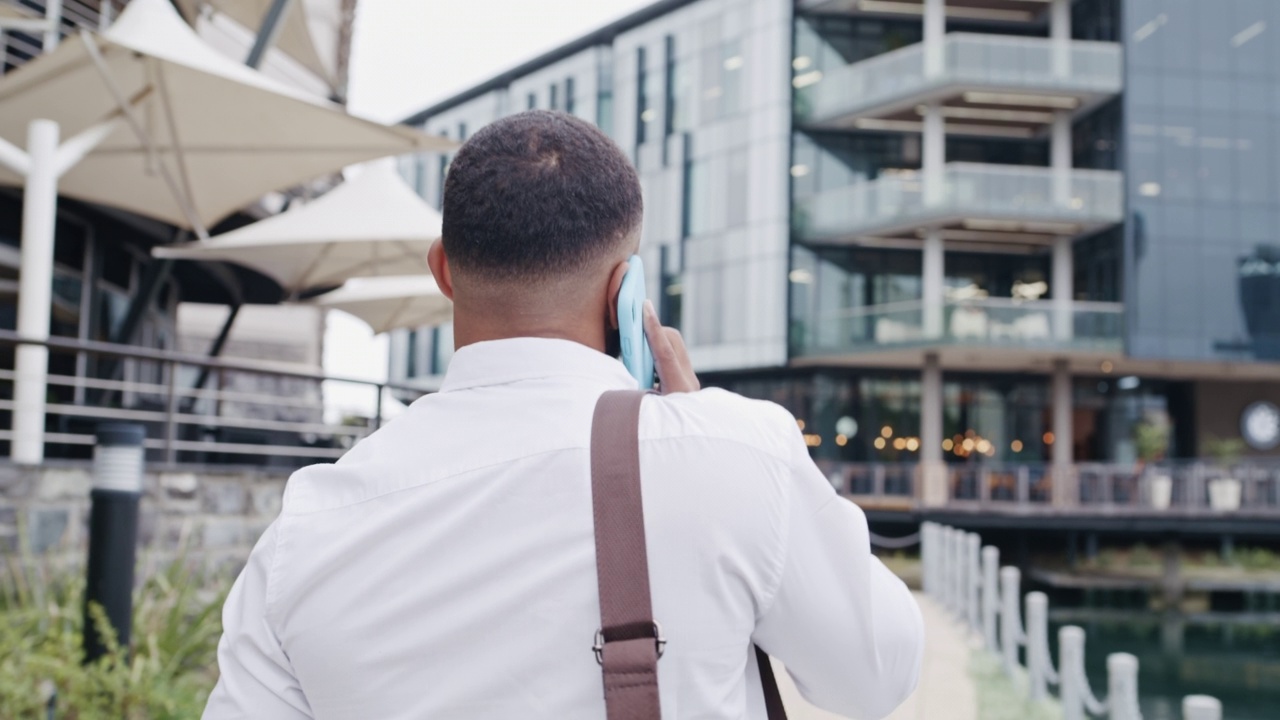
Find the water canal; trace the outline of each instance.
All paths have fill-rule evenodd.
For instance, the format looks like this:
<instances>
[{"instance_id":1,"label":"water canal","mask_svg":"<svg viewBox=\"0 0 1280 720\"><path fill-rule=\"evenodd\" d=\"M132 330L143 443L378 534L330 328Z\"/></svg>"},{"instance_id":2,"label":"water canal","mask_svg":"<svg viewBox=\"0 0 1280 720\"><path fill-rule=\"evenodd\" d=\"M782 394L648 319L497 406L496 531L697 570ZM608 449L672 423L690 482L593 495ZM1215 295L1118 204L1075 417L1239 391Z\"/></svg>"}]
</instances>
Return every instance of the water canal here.
<instances>
[{"instance_id":1,"label":"water canal","mask_svg":"<svg viewBox=\"0 0 1280 720\"><path fill-rule=\"evenodd\" d=\"M1056 654L1057 628L1069 623L1086 629L1086 668L1093 691L1101 697L1107 691L1106 656L1114 652L1127 652L1139 657L1140 704L1144 720L1180 720L1180 699L1187 694L1207 694L1222 700L1225 720L1275 720L1280 717L1280 613L1214 612L1193 614L1167 613L1145 610L1113 610L1082 607L1051 610L1050 616L1054 658Z\"/></svg>"}]
</instances>

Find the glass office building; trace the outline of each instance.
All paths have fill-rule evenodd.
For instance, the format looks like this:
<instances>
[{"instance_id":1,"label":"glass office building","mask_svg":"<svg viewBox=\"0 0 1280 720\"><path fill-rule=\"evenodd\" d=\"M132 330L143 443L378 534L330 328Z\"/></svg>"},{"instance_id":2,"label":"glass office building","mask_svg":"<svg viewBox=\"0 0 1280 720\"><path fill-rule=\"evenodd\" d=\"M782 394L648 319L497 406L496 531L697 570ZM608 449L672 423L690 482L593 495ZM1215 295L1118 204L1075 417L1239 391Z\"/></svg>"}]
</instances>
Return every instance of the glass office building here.
<instances>
[{"instance_id":1,"label":"glass office building","mask_svg":"<svg viewBox=\"0 0 1280 720\"><path fill-rule=\"evenodd\" d=\"M646 202L643 246L651 291L666 321L682 328L703 381L778 402L796 413L815 457L859 463L910 463L925 467L973 463L1020 463L1062 470L1086 462L1131 463L1137 458L1136 428L1145 422L1169 428L1171 457L1199 457L1209 439L1245 437L1252 455L1276 455L1275 405L1280 405L1280 41L1280 4L1262 0L797 0L665 0L413 116L407 122L455 139L503 115L534 107L564 110L598 123L630 154L642 176ZM397 334L393 339L392 378L439 375L447 365L451 340L447 326ZM427 199L438 203L448 157L406 158L403 169Z\"/></svg>"}]
</instances>

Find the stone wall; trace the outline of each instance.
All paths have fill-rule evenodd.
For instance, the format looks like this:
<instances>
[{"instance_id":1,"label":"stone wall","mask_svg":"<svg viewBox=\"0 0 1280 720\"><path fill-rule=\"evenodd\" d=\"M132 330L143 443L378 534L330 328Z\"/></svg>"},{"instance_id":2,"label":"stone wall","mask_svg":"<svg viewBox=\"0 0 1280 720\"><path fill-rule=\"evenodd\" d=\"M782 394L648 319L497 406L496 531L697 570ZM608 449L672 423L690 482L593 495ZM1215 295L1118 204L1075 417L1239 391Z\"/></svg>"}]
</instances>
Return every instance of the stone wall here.
<instances>
[{"instance_id":1,"label":"stone wall","mask_svg":"<svg viewBox=\"0 0 1280 720\"><path fill-rule=\"evenodd\" d=\"M264 530L280 511L283 489L289 473L269 468L257 469L204 467L196 469L147 471L139 521L139 553L168 557L181 553L219 567L238 568ZM22 552L24 545L32 554L64 556L73 561L83 558L87 540L91 475L91 463L50 463L37 468L15 466L0 462L0 556Z\"/></svg>"}]
</instances>

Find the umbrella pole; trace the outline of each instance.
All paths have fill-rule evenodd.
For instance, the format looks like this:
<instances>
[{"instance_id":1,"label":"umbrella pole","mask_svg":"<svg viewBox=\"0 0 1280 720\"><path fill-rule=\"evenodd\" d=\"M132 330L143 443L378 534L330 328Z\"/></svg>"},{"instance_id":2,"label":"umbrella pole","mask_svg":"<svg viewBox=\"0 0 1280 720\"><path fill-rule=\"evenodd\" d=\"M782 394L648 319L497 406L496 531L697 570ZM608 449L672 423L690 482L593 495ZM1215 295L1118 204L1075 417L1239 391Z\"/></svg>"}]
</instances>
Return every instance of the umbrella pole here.
<instances>
[{"instance_id":1,"label":"umbrella pole","mask_svg":"<svg viewBox=\"0 0 1280 720\"><path fill-rule=\"evenodd\" d=\"M254 43L246 60L246 65L255 69L259 69L267 51L273 46L283 25L282 21L292 4L292 0L273 0L263 18Z\"/></svg>"},{"instance_id":2,"label":"umbrella pole","mask_svg":"<svg viewBox=\"0 0 1280 720\"><path fill-rule=\"evenodd\" d=\"M49 338L57 195L59 126L55 121L39 119L30 122L28 133L27 167L23 203L17 329L18 334L27 339L43 342ZM11 459L14 463L35 465L43 461L48 349L42 345L19 345L16 350L11 452Z\"/></svg>"}]
</instances>

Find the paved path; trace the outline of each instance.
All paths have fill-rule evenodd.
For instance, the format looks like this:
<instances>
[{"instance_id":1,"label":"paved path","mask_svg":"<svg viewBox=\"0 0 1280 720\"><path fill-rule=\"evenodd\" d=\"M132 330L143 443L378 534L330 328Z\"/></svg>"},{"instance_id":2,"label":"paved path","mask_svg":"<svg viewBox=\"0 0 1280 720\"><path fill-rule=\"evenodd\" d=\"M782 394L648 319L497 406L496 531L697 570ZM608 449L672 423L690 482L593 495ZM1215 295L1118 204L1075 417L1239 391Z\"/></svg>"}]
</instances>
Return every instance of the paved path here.
<instances>
[{"instance_id":1,"label":"paved path","mask_svg":"<svg viewBox=\"0 0 1280 720\"><path fill-rule=\"evenodd\" d=\"M977 720L977 695L969 670L970 638L948 613L931 599L916 592L915 597L920 604L926 628L926 647L921 678L916 691L888 720ZM779 663L777 675L790 720L838 720L840 716L815 708L803 700Z\"/></svg>"}]
</instances>

